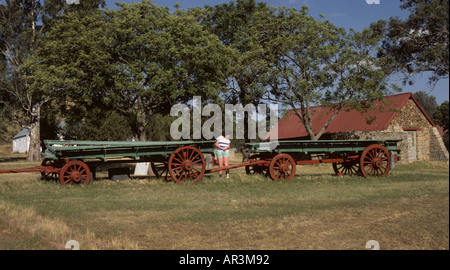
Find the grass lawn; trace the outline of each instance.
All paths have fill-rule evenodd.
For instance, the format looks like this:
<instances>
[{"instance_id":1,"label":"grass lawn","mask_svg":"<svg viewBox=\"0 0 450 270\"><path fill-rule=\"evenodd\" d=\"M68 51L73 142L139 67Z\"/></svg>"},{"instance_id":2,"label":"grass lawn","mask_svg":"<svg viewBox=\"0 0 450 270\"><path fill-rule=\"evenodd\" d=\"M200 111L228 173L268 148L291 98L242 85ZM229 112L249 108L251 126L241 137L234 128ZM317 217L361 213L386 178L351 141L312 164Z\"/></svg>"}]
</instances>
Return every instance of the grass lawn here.
<instances>
[{"instance_id":1,"label":"grass lawn","mask_svg":"<svg viewBox=\"0 0 450 270\"><path fill-rule=\"evenodd\" d=\"M449 169L447 163L431 162L415 162L407 164L399 164L384 178L341 177L334 175L331 164L298 166L295 178L288 182L275 182L260 176L247 176L243 168L231 170L231 179L218 178L216 174L205 175L199 183L178 184L151 177L119 181L111 181L100 173L92 185L63 186L57 183L41 181L39 173L0 174L0 249L14 250L21 249L65 249L66 242L73 239L79 242L81 249L205 250L225 249L240 250L364 250L368 240L377 240L383 250L449 250ZM26 167L38 165L23 160L0 158L0 169Z\"/></svg>"}]
</instances>

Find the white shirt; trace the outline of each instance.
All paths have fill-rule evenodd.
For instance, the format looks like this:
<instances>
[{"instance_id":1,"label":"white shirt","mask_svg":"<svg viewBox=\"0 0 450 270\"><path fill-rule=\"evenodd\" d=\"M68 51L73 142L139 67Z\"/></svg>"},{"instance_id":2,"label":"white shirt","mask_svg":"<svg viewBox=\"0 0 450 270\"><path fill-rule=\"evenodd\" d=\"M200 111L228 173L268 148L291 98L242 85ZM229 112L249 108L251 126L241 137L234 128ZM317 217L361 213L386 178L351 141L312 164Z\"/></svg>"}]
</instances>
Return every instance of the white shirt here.
<instances>
[{"instance_id":1,"label":"white shirt","mask_svg":"<svg viewBox=\"0 0 450 270\"><path fill-rule=\"evenodd\" d=\"M216 138L218 139L215 139L219 142L219 146L223 148L227 148L230 145L231 141L223 136L222 135ZM217 150L219 151L223 151L222 149L218 148Z\"/></svg>"}]
</instances>

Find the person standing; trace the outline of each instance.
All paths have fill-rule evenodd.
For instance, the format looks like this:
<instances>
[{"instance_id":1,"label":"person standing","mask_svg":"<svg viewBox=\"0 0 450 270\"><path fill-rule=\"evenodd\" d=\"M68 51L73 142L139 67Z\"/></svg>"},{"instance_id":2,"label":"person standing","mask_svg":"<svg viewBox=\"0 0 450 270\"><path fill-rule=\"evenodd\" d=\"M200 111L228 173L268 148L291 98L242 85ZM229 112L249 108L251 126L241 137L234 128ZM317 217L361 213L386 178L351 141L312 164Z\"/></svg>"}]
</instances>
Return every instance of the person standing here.
<instances>
[{"instance_id":1,"label":"person standing","mask_svg":"<svg viewBox=\"0 0 450 270\"><path fill-rule=\"evenodd\" d=\"M229 152L231 142L229 139L230 135L221 136L217 137L216 148L217 156L218 158L219 168L224 166L228 166ZM222 176L223 171L221 169L219 172L219 177L223 177ZM226 172L227 178L229 178L229 169L227 169Z\"/></svg>"}]
</instances>

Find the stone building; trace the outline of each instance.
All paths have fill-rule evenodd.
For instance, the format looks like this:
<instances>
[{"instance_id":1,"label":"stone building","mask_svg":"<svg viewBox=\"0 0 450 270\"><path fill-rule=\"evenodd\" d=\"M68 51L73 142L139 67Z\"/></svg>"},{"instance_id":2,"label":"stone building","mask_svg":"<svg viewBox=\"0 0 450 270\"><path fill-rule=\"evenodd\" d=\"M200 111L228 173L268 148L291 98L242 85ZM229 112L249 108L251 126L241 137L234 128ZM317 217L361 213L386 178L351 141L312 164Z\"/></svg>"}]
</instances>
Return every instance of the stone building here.
<instances>
[{"instance_id":1,"label":"stone building","mask_svg":"<svg viewBox=\"0 0 450 270\"><path fill-rule=\"evenodd\" d=\"M441 161L449 161L449 154L445 146L437 128L432 120L419 103L412 93L404 93L385 97L385 102L374 102L375 108L368 113L362 114L354 109L342 109L334 119L320 139L403 139L398 145L402 151L401 156L402 161L424 160ZM293 110L284 115L277 124L279 140L294 139L309 139L307 132L300 120L295 114ZM313 128L317 133L322 128L332 115L331 109L326 107L317 106L311 108ZM274 128L269 133L268 137L273 136Z\"/></svg>"}]
</instances>

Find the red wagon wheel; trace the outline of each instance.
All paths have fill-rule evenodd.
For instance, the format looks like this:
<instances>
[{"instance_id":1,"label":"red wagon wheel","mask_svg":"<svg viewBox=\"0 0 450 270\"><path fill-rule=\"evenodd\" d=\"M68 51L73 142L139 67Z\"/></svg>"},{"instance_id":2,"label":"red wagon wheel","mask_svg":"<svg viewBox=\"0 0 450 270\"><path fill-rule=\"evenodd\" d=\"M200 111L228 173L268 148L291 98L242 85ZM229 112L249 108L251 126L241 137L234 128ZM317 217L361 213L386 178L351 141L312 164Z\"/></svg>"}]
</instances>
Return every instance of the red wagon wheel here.
<instances>
[{"instance_id":1,"label":"red wagon wheel","mask_svg":"<svg viewBox=\"0 0 450 270\"><path fill-rule=\"evenodd\" d=\"M390 158L389 151L382 145L375 144L367 147L361 155L360 160L361 173L362 173L364 177L371 177L376 176L378 177L387 175L390 169Z\"/></svg>"},{"instance_id":2,"label":"red wagon wheel","mask_svg":"<svg viewBox=\"0 0 450 270\"><path fill-rule=\"evenodd\" d=\"M60 175L60 182L61 184L65 184L84 183L89 184L91 179L91 175L90 170L86 163L77 160L73 160L65 164L61 170Z\"/></svg>"},{"instance_id":3,"label":"red wagon wheel","mask_svg":"<svg viewBox=\"0 0 450 270\"><path fill-rule=\"evenodd\" d=\"M333 168L336 174L340 176L345 175L351 176L352 175L358 175L361 173L360 168L360 164L358 160L349 160L351 161L337 162L333 163Z\"/></svg>"},{"instance_id":4,"label":"red wagon wheel","mask_svg":"<svg viewBox=\"0 0 450 270\"><path fill-rule=\"evenodd\" d=\"M205 172L206 167L206 163L203 155L196 147L190 146L184 146L178 148L173 152L169 158L168 168L171 179L179 183L186 183L187 181L196 182L200 180Z\"/></svg>"},{"instance_id":5,"label":"red wagon wheel","mask_svg":"<svg viewBox=\"0 0 450 270\"><path fill-rule=\"evenodd\" d=\"M270 163L269 170L270 175L273 180L277 181L281 179L290 180L292 180L295 174L296 170L296 164L294 160L290 155L286 154L279 154L272 159Z\"/></svg>"}]
</instances>

